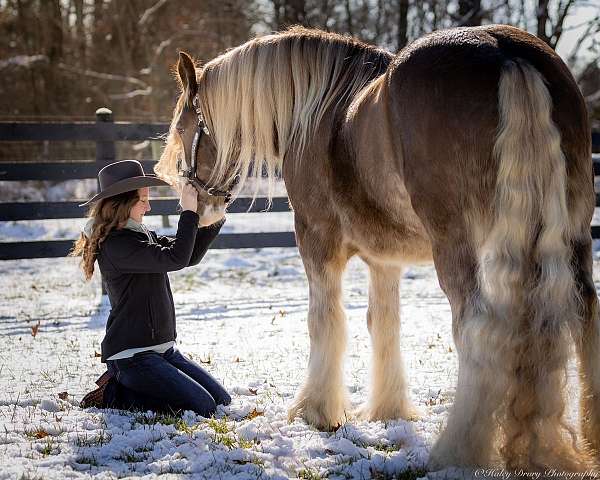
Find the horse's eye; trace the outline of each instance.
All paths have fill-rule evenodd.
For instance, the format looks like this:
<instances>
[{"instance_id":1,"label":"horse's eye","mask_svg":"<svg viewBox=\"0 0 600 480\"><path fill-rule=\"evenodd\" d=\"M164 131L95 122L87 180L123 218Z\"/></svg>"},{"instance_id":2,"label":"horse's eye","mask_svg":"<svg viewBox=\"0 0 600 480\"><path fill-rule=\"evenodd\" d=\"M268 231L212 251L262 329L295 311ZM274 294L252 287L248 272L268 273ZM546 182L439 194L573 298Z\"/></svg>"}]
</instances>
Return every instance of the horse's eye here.
<instances>
[{"instance_id":1,"label":"horse's eye","mask_svg":"<svg viewBox=\"0 0 600 480\"><path fill-rule=\"evenodd\" d=\"M185 131L185 129L184 128L180 126L176 126L176 131L177 131L179 135L184 135Z\"/></svg>"}]
</instances>

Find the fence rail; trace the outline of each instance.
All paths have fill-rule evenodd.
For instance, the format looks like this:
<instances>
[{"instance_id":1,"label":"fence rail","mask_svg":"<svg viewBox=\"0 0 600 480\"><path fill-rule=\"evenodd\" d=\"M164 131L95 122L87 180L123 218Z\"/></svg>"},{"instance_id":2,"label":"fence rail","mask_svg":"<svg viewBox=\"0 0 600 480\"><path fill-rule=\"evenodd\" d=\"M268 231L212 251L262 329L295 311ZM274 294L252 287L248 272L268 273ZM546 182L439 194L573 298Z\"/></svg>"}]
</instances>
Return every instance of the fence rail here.
<instances>
[{"instance_id":1,"label":"fence rail","mask_svg":"<svg viewBox=\"0 0 600 480\"><path fill-rule=\"evenodd\" d=\"M92 141L96 143L96 157L94 161L42 163L38 162L0 163L0 181L47 180L59 181L66 180L93 179L103 166L116 160L115 141L137 141L161 139L168 130L168 123L147 123L139 124L113 121L112 112L104 107L96 112L96 122L48 123L16 122L0 122L0 141L18 142L35 141ZM0 202L0 221L10 221L79 218L84 217L84 209L78 206L81 201L66 201L62 202ZM219 235L211 247L217 249L291 247L296 245L294 232L265 232L261 233L226 233ZM29 258L65 257L73 244L73 240L47 240L42 241L0 242L0 260ZM251 205L251 198L238 198L227 210L231 213L260 212L268 208L268 199L260 197ZM153 199L150 215L175 215L178 200L173 198ZM271 212L289 212L287 197L272 198ZM600 153L600 132L592 132L593 151ZM594 155L594 175L600 176L600 155ZM142 164L145 171L152 171L156 161L144 160ZM593 238L600 238L600 226L591 226ZM600 207L600 194L596 195L596 205Z\"/></svg>"},{"instance_id":2,"label":"fence rail","mask_svg":"<svg viewBox=\"0 0 600 480\"><path fill-rule=\"evenodd\" d=\"M254 248L287 247L296 247L294 232L261 232L259 233L240 233L220 234L210 246L211 249L231 249ZM44 241L6 242L0 243L0 260L7 260L39 258L65 257L73 246L73 240L49 240Z\"/></svg>"},{"instance_id":3,"label":"fence rail","mask_svg":"<svg viewBox=\"0 0 600 480\"><path fill-rule=\"evenodd\" d=\"M83 218L84 210L79 205L82 201L56 202L0 202L0 221L38 220L49 219ZM257 197L253 203L249 197L242 197L235 200L228 208L228 213L252 213L268 211L273 212L290 212L287 197L274 197L270 208L266 197ZM146 215L175 215L178 203L176 198L151 198L151 204L152 210Z\"/></svg>"},{"instance_id":4,"label":"fence rail","mask_svg":"<svg viewBox=\"0 0 600 480\"><path fill-rule=\"evenodd\" d=\"M137 124L121 122L117 123L112 121L112 114L100 109L96 122L50 123L6 122L0 123L0 141L103 141L107 142L124 141L132 141L152 139L160 139L168 130L168 124L160 123Z\"/></svg>"},{"instance_id":5,"label":"fence rail","mask_svg":"<svg viewBox=\"0 0 600 480\"><path fill-rule=\"evenodd\" d=\"M82 161L80 162L66 162L28 163L24 162L16 163L0 163L0 181L48 180L59 181L66 180L89 179L96 178L98 171L98 164L94 161ZM154 161L148 161L142 160L141 163L146 172L151 172L156 162Z\"/></svg>"}]
</instances>

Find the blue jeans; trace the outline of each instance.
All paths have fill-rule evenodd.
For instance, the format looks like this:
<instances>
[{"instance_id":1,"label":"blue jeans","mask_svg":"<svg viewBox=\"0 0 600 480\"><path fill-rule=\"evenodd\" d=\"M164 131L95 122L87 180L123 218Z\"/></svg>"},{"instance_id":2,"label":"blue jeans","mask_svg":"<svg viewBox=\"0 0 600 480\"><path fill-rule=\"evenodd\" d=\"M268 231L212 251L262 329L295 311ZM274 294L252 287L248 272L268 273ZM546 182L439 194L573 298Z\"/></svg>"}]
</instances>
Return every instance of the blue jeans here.
<instances>
[{"instance_id":1,"label":"blue jeans","mask_svg":"<svg viewBox=\"0 0 600 480\"><path fill-rule=\"evenodd\" d=\"M118 384L111 403L116 408L162 411L190 410L207 417L214 413L218 404L228 405L231 401L231 397L215 378L196 363L186 358L176 348L171 348L162 354L152 351L141 352L129 358L107 361L108 370L113 374Z\"/></svg>"}]
</instances>

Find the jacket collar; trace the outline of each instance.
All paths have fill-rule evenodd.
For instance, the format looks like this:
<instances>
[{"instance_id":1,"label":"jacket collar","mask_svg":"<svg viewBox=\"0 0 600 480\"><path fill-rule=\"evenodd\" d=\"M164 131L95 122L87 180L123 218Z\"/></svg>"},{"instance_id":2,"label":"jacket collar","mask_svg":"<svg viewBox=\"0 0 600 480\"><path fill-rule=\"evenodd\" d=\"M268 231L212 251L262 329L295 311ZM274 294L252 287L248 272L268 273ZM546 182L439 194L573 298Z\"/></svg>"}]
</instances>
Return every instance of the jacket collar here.
<instances>
[{"instance_id":1,"label":"jacket collar","mask_svg":"<svg viewBox=\"0 0 600 480\"><path fill-rule=\"evenodd\" d=\"M148 238L150 243L154 243L153 239L149 232L147 227L143 224L137 222L130 218L127 221L127 222L123 228L131 230L136 232L145 234ZM84 234L87 238L91 237L94 220L94 218L90 218L86 223L83 229Z\"/></svg>"}]
</instances>

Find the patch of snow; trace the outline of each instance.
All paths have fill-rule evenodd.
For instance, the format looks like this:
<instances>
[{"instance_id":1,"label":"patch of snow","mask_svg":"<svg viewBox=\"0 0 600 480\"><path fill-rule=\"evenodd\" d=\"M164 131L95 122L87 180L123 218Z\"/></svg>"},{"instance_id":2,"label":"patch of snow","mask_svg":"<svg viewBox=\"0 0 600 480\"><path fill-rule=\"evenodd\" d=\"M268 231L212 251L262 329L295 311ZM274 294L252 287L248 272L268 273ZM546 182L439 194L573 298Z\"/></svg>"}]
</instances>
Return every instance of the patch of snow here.
<instances>
[{"instance_id":1,"label":"patch of snow","mask_svg":"<svg viewBox=\"0 0 600 480\"><path fill-rule=\"evenodd\" d=\"M50 412L57 412L61 410L61 408L56 401L54 401L50 399L43 399L40 403L39 407L44 410Z\"/></svg>"},{"instance_id":2,"label":"patch of snow","mask_svg":"<svg viewBox=\"0 0 600 480\"><path fill-rule=\"evenodd\" d=\"M424 473L429 451L439 434L453 400L458 362L452 338L450 309L431 266L411 267L411 274L403 278L401 290L402 348L412 402L422 411L420 417L412 421L367 422L350 415L347 422L335 432L319 432L299 418L288 423L287 408L305 377L309 353L307 323L308 287L297 249L267 249L263 250L210 251L200 265L170 274L178 321L178 348L221 381L232 395L232 404L220 407L212 420L186 411L179 420L154 414L79 408L78 402L106 367L97 358L110 306L100 292L99 275L85 283L76 258L5 261L0 263L0 402L0 480L18 478L113 480L120 477L167 478L264 478L317 477L366 479L399 476L408 470L425 479L469 478L469 473L458 469ZM368 399L371 347L366 323L368 272L360 260L351 260L344 278L346 311L348 319L348 345L345 363L345 380L354 410ZM577 420L577 370L573 361L569 366L569 422ZM253 220L239 226L229 228L248 228L258 223ZM40 323L35 337L31 328ZM53 232L59 227L48 225Z\"/></svg>"}]
</instances>

